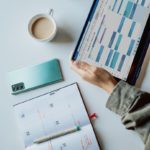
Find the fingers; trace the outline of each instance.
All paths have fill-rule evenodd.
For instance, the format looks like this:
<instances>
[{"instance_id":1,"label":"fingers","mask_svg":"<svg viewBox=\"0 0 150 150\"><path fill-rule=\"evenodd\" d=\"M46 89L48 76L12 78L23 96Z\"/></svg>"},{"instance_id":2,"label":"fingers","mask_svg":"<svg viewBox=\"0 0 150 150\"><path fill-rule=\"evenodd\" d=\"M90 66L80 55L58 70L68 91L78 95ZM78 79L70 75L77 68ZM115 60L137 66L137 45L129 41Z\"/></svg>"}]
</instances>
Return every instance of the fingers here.
<instances>
[{"instance_id":1,"label":"fingers","mask_svg":"<svg viewBox=\"0 0 150 150\"><path fill-rule=\"evenodd\" d=\"M82 76L86 76L86 71L82 69L80 65L79 66L79 62L73 61L71 61L71 65L72 69L76 72L81 76L84 77Z\"/></svg>"},{"instance_id":2,"label":"fingers","mask_svg":"<svg viewBox=\"0 0 150 150\"><path fill-rule=\"evenodd\" d=\"M77 65L80 69L85 70L85 71L89 69L90 65L88 65L88 64L84 62L79 61L78 60Z\"/></svg>"},{"instance_id":3,"label":"fingers","mask_svg":"<svg viewBox=\"0 0 150 150\"><path fill-rule=\"evenodd\" d=\"M96 67L88 64L85 62L75 61L71 61L71 65L73 70L74 70L84 78L84 75L86 79L86 75L88 77L96 76L103 77L105 76L106 77L111 76L110 73L109 73L105 70L101 68Z\"/></svg>"},{"instance_id":4,"label":"fingers","mask_svg":"<svg viewBox=\"0 0 150 150\"><path fill-rule=\"evenodd\" d=\"M101 75L105 73L108 73L105 69L96 67L96 66L91 65L84 62L81 62L81 68L84 69L93 74L97 74Z\"/></svg>"},{"instance_id":5,"label":"fingers","mask_svg":"<svg viewBox=\"0 0 150 150\"><path fill-rule=\"evenodd\" d=\"M77 67L83 70L89 70L90 67L93 67L85 62L80 61L76 61L75 63Z\"/></svg>"},{"instance_id":6,"label":"fingers","mask_svg":"<svg viewBox=\"0 0 150 150\"><path fill-rule=\"evenodd\" d=\"M94 74L101 71L101 69L97 67L91 65L85 62L79 62L79 65L78 65L80 69L84 70L90 73L90 74Z\"/></svg>"},{"instance_id":7,"label":"fingers","mask_svg":"<svg viewBox=\"0 0 150 150\"><path fill-rule=\"evenodd\" d=\"M87 62L75 61L71 61L71 65L74 70L78 72L80 70L88 72L90 74L96 71L94 70L97 70L97 67L92 66L86 63Z\"/></svg>"}]
</instances>

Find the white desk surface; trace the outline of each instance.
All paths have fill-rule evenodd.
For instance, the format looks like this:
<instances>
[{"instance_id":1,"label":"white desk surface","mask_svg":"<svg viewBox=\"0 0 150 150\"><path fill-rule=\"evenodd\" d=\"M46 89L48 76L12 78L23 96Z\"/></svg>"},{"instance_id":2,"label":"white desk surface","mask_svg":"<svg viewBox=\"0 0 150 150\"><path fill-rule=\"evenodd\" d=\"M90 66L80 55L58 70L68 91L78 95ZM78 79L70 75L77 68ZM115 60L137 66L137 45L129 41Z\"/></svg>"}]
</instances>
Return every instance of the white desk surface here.
<instances>
[{"instance_id":1,"label":"white desk surface","mask_svg":"<svg viewBox=\"0 0 150 150\"><path fill-rule=\"evenodd\" d=\"M79 76L72 71L69 66L69 53L74 49L78 39L88 13L92 3L92 0L25 0L0 0L0 19L1 17L0 26L0 120L0 150L23 150L24 148L23 141L18 131L13 112L12 105L17 102L36 96L76 81L78 82L86 104L90 113L97 112L99 118L93 123L103 150L143 150L143 145L139 137L133 131L127 131L121 123L120 118L116 115L105 108L106 101L109 95L102 90L81 80ZM65 81L60 83L42 88L23 94L16 96L10 95L10 91L8 89L6 77L7 72L16 69L36 64L52 59L53 58L58 58L60 60ZM38 13L47 13L50 7L55 10L54 16L57 22L59 29L56 39L51 43L40 43L32 39L28 34L27 27L29 19L34 15ZM142 89L150 91L150 73L149 52L140 78L138 84L142 84ZM142 75L146 73L144 80Z\"/></svg>"}]
</instances>

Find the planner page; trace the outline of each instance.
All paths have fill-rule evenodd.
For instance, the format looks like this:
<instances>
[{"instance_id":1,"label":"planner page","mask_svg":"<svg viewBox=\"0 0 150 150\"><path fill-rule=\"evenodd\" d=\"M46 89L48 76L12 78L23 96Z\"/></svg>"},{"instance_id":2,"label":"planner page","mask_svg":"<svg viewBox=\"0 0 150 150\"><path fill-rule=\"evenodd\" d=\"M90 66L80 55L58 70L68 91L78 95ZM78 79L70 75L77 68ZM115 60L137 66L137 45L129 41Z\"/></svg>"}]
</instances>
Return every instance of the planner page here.
<instances>
[{"instance_id":1,"label":"planner page","mask_svg":"<svg viewBox=\"0 0 150 150\"><path fill-rule=\"evenodd\" d=\"M88 23L80 43L75 56L77 60L81 60L96 66L104 68L116 77L125 80L127 80L128 75L139 45L140 40L150 13L150 0L96 0L95 6L89 18Z\"/></svg>"},{"instance_id":2,"label":"planner page","mask_svg":"<svg viewBox=\"0 0 150 150\"><path fill-rule=\"evenodd\" d=\"M14 109L17 120L18 126L23 137L26 149L29 150L86 150L100 150L98 143L91 124L86 110L81 97L80 93L76 84L73 84L68 86L46 94L36 97L18 104L14 105ZM48 141L40 144L33 144L33 141L42 137L62 131L75 127L76 126L80 126L80 130Z\"/></svg>"}]
</instances>

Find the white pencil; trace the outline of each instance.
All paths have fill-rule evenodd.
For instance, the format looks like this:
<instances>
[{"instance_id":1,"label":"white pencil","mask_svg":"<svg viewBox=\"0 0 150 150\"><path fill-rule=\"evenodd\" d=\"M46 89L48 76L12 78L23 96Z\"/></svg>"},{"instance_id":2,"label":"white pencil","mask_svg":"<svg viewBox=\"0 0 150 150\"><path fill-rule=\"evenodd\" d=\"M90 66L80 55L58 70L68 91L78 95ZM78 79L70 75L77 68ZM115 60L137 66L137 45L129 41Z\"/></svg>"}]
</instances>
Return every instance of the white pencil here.
<instances>
[{"instance_id":1,"label":"white pencil","mask_svg":"<svg viewBox=\"0 0 150 150\"><path fill-rule=\"evenodd\" d=\"M39 144L47 141L50 140L57 138L61 136L62 136L75 132L80 130L81 129L80 126L78 126L68 129L65 130L60 132L56 133L43 137L40 138L34 141L34 143Z\"/></svg>"}]
</instances>

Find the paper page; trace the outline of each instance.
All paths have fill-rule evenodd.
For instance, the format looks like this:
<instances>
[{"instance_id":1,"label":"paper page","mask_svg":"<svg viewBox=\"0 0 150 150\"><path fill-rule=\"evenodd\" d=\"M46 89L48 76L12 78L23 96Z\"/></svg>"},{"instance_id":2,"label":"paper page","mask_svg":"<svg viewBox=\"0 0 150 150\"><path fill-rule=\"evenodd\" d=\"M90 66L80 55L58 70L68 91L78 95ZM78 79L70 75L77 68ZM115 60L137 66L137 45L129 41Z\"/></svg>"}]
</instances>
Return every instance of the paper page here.
<instances>
[{"instance_id":1,"label":"paper page","mask_svg":"<svg viewBox=\"0 0 150 150\"><path fill-rule=\"evenodd\" d=\"M78 125L82 126L81 127L81 131L78 131L72 134L59 138L50 141L43 144L38 145L38 149L41 150L47 150L42 146L46 146L48 150L52 149L55 150L61 149L60 147L64 140L64 138L67 143L68 147L74 147L74 150L82 150L82 148L77 148L82 146L81 140L84 136L88 135L92 135L92 144L87 148L84 150L91 150L96 146L97 148L92 150L99 150L97 142L91 125L84 105L77 86L78 85L74 84L67 87L61 89L54 92L43 95L24 102L20 104L15 105L14 108L17 119L18 125L20 129L20 131L24 139L25 145L26 148L30 147L30 150L31 149L36 147L36 145L32 146L33 145L33 141L41 137L48 135L68 129L69 129ZM65 148L63 149L67 150L69 149Z\"/></svg>"},{"instance_id":2,"label":"paper page","mask_svg":"<svg viewBox=\"0 0 150 150\"><path fill-rule=\"evenodd\" d=\"M97 0L97 2L89 20L87 27L80 44L78 50L76 57L77 60L81 60L96 66L104 68L116 77L125 80L127 80L128 75L135 56L145 26L150 12L150 0Z\"/></svg>"},{"instance_id":3,"label":"paper page","mask_svg":"<svg viewBox=\"0 0 150 150\"><path fill-rule=\"evenodd\" d=\"M67 135L63 137L58 138L44 143L42 144L36 145L32 145L32 146L27 148L26 150L100 150L100 148L98 147L96 139L92 128L91 125L86 125L88 126L84 126L81 131Z\"/></svg>"}]
</instances>

